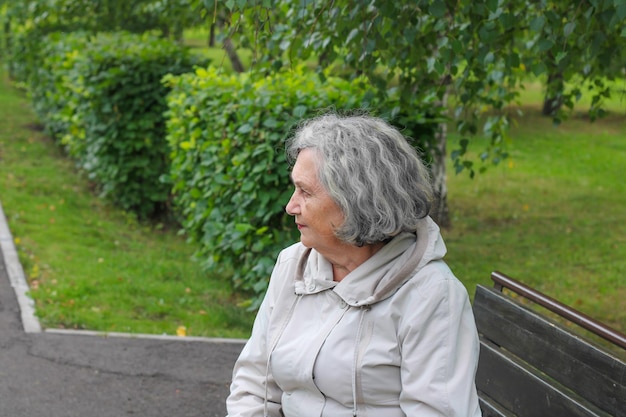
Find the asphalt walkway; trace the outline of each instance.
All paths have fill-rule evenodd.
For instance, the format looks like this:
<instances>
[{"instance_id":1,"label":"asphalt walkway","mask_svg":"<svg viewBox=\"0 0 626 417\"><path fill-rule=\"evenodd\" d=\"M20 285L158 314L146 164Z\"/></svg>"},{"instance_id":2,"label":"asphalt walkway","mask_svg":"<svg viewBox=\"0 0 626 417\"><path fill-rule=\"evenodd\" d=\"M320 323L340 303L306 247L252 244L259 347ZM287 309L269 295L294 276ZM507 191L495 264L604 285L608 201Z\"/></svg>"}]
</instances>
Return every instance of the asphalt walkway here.
<instances>
[{"instance_id":1,"label":"asphalt walkway","mask_svg":"<svg viewBox=\"0 0 626 417\"><path fill-rule=\"evenodd\" d=\"M42 331L31 310L32 306L19 276L20 267L11 251L12 242L0 205L0 239L2 243L0 254L0 417L117 417L130 416L153 417L210 417L225 416L225 402L233 365L243 346L242 342L237 340L164 337L128 337L128 335L106 336L85 332L64 332Z\"/></svg>"}]
</instances>

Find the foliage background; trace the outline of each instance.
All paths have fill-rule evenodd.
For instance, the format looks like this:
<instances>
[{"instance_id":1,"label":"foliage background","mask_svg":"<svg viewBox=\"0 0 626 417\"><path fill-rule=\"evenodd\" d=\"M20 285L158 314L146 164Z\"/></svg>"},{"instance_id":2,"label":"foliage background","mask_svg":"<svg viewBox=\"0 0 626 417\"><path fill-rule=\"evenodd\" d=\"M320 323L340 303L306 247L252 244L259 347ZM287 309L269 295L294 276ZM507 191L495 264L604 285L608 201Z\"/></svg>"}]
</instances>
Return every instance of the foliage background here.
<instances>
[{"instance_id":1,"label":"foliage background","mask_svg":"<svg viewBox=\"0 0 626 417\"><path fill-rule=\"evenodd\" d=\"M585 105L591 118L604 115L603 104L625 88L614 80L623 78L626 5L621 0L565 1L463 1L421 0L409 2L347 1L321 2L232 0L227 2L174 0L152 1L131 0L123 4L116 0L90 1L48 0L36 2L0 2L3 30L3 55L22 67L14 67L14 76L24 76L20 86L29 88L42 44L40 37L62 27L67 32L78 28L92 33L122 29L180 39L180 23L202 20L213 29L231 59L233 43L249 47L251 72L240 79L252 85L268 75L293 72L301 63L324 84L329 73L352 81L369 83L367 102L384 103L384 115L403 126L430 151L444 200L447 192L446 170L480 172L498 162L514 147L507 143L509 132L527 132L509 129L517 116L511 105L535 79L546 83L535 101L557 105L558 111L550 111L554 123L565 121L572 107L579 107L586 97L592 97ZM559 217L557 206L526 202L520 206L496 205L493 212L486 208L474 233L492 230L499 245L483 244L489 251L478 254L479 242L464 251L489 261L488 265L462 264L461 269L471 292L475 272L482 277L498 260L490 256L495 247L514 248L527 238L529 246L519 251L523 259L512 257L512 249L500 255L524 277L528 271L536 271L527 281L541 286L556 282L564 295L573 287L569 277L584 278L568 265L586 265L578 249L594 259L592 247L568 244L569 250L544 250L546 242L568 242L556 227L549 236L525 237L529 230L507 229L498 219L505 218L518 227L526 227L526 222L517 223L517 219L536 220L522 215L532 207L543 207L555 222L583 222L578 213L592 214L584 198L564 197L562 201L574 208L566 218ZM259 153L240 145L247 132L238 132L238 108L231 102L230 123L223 122L224 139L238 139L221 150L202 123L186 133L207 139L207 157L175 135L180 126L171 132L175 157L181 157L181 167L194 159L226 157L223 167L232 165L228 158L238 160L238 168L214 177L207 171L198 176L198 182L185 168L179 178L178 196L197 206L179 205L182 221L190 221L192 239L201 242L207 227L199 225L215 211L207 211L207 195L220 194L220 177L239 181L246 159L259 157L261 166L270 160L268 147L260 146ZM237 268L242 258L247 264L264 265L252 258L282 245L281 235L272 235L250 219L249 201L235 193L246 208L232 207L245 217L222 217L232 224L227 236L207 235L231 244L199 255L210 258L206 265L230 258ZM622 268L619 261L606 255L601 262L608 276L592 275L589 294L600 291L609 300L623 288L616 279ZM254 135L258 126L272 134L289 130L292 118L268 116L278 121L276 129L264 125L266 118L245 110L243 121ZM577 165L582 161L552 145L550 141L523 140L539 147L525 150L536 160L559 150ZM517 187L528 187L529 177L553 174L548 161L538 165L523 165L534 171L522 182L511 182ZM260 294L267 278L253 283L235 276L235 283ZM520 120L549 130L551 122L533 114ZM276 201L267 198L267 207L256 207L261 218L278 212ZM613 170L598 171L605 188L613 191ZM247 90L238 106L262 109ZM531 197L518 189L508 196L514 203ZM201 118L200 110L189 107L179 117ZM497 202L503 178L498 178L490 200ZM577 150L591 147L583 139L568 143ZM275 171L259 173L271 188ZM531 189L541 198L554 194L540 187ZM563 270L550 279L540 272L553 269ZM611 249L619 256L621 245L607 247L596 242L598 248ZM118 19L118 12L133 13L133 19ZM454 210L480 205L469 200ZM570 183L566 181L553 188L562 193ZM571 227L563 230L577 230L585 237L588 229ZM619 145L608 139L606 147L619 150ZM464 227L453 223L450 235ZM590 196L599 196L602 190L588 190ZM608 211L607 218L619 217L619 212ZM225 274L234 274L224 261ZM503 227L490 229L490 221ZM609 320L621 321L608 312ZM452 177L450 184L464 177ZM251 187L243 181L237 187ZM52 76L47 82L59 82ZM259 197L267 190L258 189Z\"/></svg>"}]
</instances>

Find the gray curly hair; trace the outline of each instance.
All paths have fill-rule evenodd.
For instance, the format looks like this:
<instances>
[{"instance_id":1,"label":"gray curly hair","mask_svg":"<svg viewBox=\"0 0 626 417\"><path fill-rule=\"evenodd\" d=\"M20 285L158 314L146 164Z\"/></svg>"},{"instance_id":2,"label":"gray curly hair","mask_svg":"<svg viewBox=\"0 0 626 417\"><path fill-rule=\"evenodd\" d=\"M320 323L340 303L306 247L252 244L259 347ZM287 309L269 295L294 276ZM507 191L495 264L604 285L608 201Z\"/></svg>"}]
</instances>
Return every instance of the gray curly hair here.
<instances>
[{"instance_id":1,"label":"gray curly hair","mask_svg":"<svg viewBox=\"0 0 626 417\"><path fill-rule=\"evenodd\" d=\"M433 201L433 192L429 172L417 152L400 132L382 119L365 115L353 116L341 116L334 114L327 114L304 122L286 144L287 156L293 165L301 149L312 148L316 150L320 158L318 177L325 189L342 210L345 218L344 223L334 231L339 240L359 246L387 241L401 232L416 232L418 221L428 215Z\"/></svg>"}]
</instances>

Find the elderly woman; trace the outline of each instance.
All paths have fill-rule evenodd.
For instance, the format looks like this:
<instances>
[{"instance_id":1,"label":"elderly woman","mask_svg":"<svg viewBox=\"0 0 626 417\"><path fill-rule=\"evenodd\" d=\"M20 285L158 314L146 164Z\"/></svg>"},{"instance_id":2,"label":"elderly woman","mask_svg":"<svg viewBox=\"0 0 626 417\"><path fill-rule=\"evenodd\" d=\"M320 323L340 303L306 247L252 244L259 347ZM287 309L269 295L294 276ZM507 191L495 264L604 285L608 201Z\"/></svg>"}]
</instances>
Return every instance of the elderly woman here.
<instances>
[{"instance_id":1,"label":"elderly woman","mask_svg":"<svg viewBox=\"0 0 626 417\"><path fill-rule=\"evenodd\" d=\"M364 116L343 117L326 115L305 123L288 143L287 153L295 162L291 175L295 190L286 208L301 233L301 241L282 251L272 274L269 287L254 324L251 336L235 366L227 408L230 417L257 416L326 416L330 417L359 416L382 417L481 416L474 381L479 349L476 329L466 290L442 259L446 249L437 225L428 217L432 193L427 171L416 152L399 131L380 119Z\"/></svg>"}]
</instances>

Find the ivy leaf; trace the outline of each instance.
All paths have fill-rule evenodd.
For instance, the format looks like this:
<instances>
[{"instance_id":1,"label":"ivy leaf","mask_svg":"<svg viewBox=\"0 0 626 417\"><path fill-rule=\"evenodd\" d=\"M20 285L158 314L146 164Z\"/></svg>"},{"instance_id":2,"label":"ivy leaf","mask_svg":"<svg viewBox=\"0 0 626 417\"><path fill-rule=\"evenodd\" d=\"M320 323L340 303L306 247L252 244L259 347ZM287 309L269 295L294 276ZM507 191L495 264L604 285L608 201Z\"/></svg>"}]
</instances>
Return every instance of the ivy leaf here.
<instances>
[{"instance_id":1,"label":"ivy leaf","mask_svg":"<svg viewBox=\"0 0 626 417\"><path fill-rule=\"evenodd\" d=\"M618 19L623 22L626 18L626 3L622 3L616 7L616 14Z\"/></svg>"},{"instance_id":2,"label":"ivy leaf","mask_svg":"<svg viewBox=\"0 0 626 417\"><path fill-rule=\"evenodd\" d=\"M490 12L495 13L498 9L498 0L487 0L487 8Z\"/></svg>"},{"instance_id":3,"label":"ivy leaf","mask_svg":"<svg viewBox=\"0 0 626 417\"><path fill-rule=\"evenodd\" d=\"M572 34L576 27L576 23L574 22L568 22L564 27L563 33L566 38L570 36Z\"/></svg>"},{"instance_id":4,"label":"ivy leaf","mask_svg":"<svg viewBox=\"0 0 626 417\"><path fill-rule=\"evenodd\" d=\"M445 16L446 12L446 7L445 3L441 0L436 0L430 5L429 9L429 13L433 16L438 18L442 18Z\"/></svg>"},{"instance_id":5,"label":"ivy leaf","mask_svg":"<svg viewBox=\"0 0 626 417\"><path fill-rule=\"evenodd\" d=\"M307 111L307 107L303 105L299 105L294 108L293 113L294 117L298 118L302 118L306 112Z\"/></svg>"},{"instance_id":6,"label":"ivy leaf","mask_svg":"<svg viewBox=\"0 0 626 417\"><path fill-rule=\"evenodd\" d=\"M555 62L557 65L568 55L567 52L562 51L558 53L557 53L555 57Z\"/></svg>"},{"instance_id":7,"label":"ivy leaf","mask_svg":"<svg viewBox=\"0 0 626 417\"><path fill-rule=\"evenodd\" d=\"M345 45L349 45L352 40L358 35L359 31L357 28L355 28L351 30L347 37L345 41Z\"/></svg>"},{"instance_id":8,"label":"ivy leaf","mask_svg":"<svg viewBox=\"0 0 626 417\"><path fill-rule=\"evenodd\" d=\"M530 29L535 32L540 32L543 28L545 24L545 18L542 16L536 16L530 23Z\"/></svg>"},{"instance_id":9,"label":"ivy leaf","mask_svg":"<svg viewBox=\"0 0 626 417\"><path fill-rule=\"evenodd\" d=\"M554 45L554 44L551 40L545 39L541 39L537 44L538 49L540 52L544 52L550 50Z\"/></svg>"},{"instance_id":10,"label":"ivy leaf","mask_svg":"<svg viewBox=\"0 0 626 417\"><path fill-rule=\"evenodd\" d=\"M235 225L235 230L242 233L246 233L254 228L253 227L253 226L249 224L245 223L239 223Z\"/></svg>"},{"instance_id":11,"label":"ivy leaf","mask_svg":"<svg viewBox=\"0 0 626 417\"><path fill-rule=\"evenodd\" d=\"M244 123L237 129L237 133L245 134L250 132L254 129L253 128L249 123Z\"/></svg>"}]
</instances>

